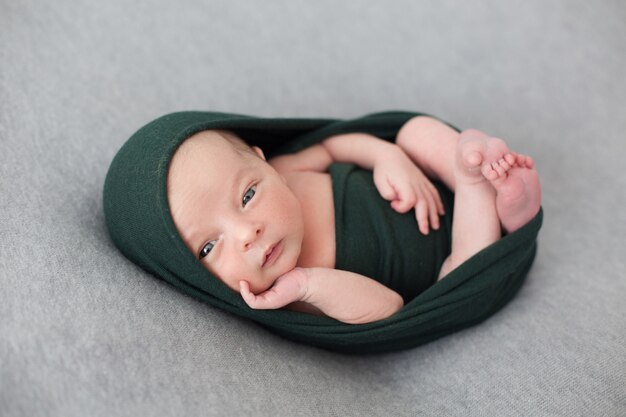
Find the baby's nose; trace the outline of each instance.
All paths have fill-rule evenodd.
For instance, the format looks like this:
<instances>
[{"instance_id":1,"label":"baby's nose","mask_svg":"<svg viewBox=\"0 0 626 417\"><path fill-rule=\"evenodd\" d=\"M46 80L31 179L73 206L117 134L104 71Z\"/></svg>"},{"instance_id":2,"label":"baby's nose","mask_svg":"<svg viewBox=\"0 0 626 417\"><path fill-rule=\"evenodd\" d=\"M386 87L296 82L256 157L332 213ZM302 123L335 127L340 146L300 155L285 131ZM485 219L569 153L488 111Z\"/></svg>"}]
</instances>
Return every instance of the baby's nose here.
<instances>
[{"instance_id":1,"label":"baby's nose","mask_svg":"<svg viewBox=\"0 0 626 417\"><path fill-rule=\"evenodd\" d=\"M252 224L254 225L249 225L243 229L241 239L245 250L250 249L262 233L264 228L259 224Z\"/></svg>"}]
</instances>

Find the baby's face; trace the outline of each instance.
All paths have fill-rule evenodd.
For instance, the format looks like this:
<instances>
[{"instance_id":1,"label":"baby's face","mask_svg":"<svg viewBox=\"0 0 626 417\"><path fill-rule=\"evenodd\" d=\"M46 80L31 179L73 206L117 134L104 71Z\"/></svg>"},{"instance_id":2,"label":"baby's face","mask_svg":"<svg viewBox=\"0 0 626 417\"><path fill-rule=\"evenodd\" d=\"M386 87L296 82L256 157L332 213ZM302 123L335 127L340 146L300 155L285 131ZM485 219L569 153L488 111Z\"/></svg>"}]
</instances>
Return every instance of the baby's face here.
<instances>
[{"instance_id":1,"label":"baby's face","mask_svg":"<svg viewBox=\"0 0 626 417\"><path fill-rule=\"evenodd\" d=\"M282 177L266 162L261 149L254 147L258 156L238 153L230 143L214 132L204 131L189 138L178 148L172 160L168 174L168 199L173 219L181 236L188 247L207 269L219 278L229 287L239 293L239 280L249 281L251 292L258 293L269 288L277 278L295 267L300 254L304 229L302 210L299 202ZM275 249L266 264L266 252L276 245Z\"/></svg>"}]
</instances>

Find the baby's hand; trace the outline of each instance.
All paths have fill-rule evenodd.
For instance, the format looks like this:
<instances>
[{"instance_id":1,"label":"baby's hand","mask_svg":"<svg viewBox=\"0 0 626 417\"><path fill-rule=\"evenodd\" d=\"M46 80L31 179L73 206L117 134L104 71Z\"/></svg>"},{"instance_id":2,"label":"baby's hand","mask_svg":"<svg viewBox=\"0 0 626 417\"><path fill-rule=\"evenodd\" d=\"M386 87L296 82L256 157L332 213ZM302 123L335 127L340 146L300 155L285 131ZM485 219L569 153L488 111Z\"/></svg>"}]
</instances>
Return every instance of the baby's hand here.
<instances>
[{"instance_id":1,"label":"baby's hand","mask_svg":"<svg viewBox=\"0 0 626 417\"><path fill-rule=\"evenodd\" d=\"M297 267L292 270L279 277L269 289L257 295L253 294L249 289L249 283L245 280L240 281L240 292L245 302L253 309L277 309L293 302L299 301L305 298L307 291L307 277L303 269Z\"/></svg>"},{"instance_id":2,"label":"baby's hand","mask_svg":"<svg viewBox=\"0 0 626 417\"><path fill-rule=\"evenodd\" d=\"M373 170L374 182L379 192L384 199L391 201L391 207L401 213L405 213L415 207L416 217L420 231L424 234L428 234L429 226L429 220L434 229L439 229L439 214L444 215L443 203L437 190L429 179L405 153L402 148L390 148L390 152L379 156L375 162Z\"/></svg>"}]
</instances>

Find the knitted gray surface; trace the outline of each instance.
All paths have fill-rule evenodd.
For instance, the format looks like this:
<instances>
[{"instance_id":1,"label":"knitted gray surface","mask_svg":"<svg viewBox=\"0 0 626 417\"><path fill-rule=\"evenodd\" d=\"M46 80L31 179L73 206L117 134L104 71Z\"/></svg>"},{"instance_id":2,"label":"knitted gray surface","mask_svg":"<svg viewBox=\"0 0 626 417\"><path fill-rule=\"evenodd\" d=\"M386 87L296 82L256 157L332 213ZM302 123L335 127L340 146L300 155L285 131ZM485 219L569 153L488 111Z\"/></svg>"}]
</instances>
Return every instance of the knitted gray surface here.
<instances>
[{"instance_id":1,"label":"knitted gray surface","mask_svg":"<svg viewBox=\"0 0 626 417\"><path fill-rule=\"evenodd\" d=\"M443 1L433 2L287 1L126 1L89 2L0 1L0 381L0 416L363 416L374 415L397 416L619 416L626 412L626 217L626 174L622 171L626 148L626 6L620 1ZM365 357L341 355L285 341L255 325L188 298L126 260L112 244L105 229L101 201L102 186L109 163L126 138L147 121L167 112L194 109L232 112L271 117L355 117L372 112L397 109L430 112L462 128L475 127L507 140L512 149L534 156L543 182L545 216L537 258L524 287L512 302L484 323L413 350Z\"/></svg>"}]
</instances>

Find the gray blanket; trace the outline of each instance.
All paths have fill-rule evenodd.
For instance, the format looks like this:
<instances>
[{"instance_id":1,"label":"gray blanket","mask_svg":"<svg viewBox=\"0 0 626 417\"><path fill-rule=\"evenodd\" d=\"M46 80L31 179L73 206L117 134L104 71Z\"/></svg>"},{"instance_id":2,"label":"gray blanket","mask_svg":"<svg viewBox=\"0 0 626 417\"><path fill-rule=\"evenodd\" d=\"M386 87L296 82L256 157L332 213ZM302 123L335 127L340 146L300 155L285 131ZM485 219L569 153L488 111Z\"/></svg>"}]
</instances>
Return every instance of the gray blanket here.
<instances>
[{"instance_id":1,"label":"gray blanket","mask_svg":"<svg viewBox=\"0 0 626 417\"><path fill-rule=\"evenodd\" d=\"M318 416L417 416L619 416L626 410L626 211L626 174L622 171L626 152L626 24L626 6L621 1L446 1L431 2L291 1L121 1L98 2L9 0L0 3L0 416ZM128 136L146 121L171 111L194 109L233 112L263 116L350 118L384 109L409 109L436 114L462 128L475 127L506 139L513 149L534 156L542 179L544 218L536 261L517 297L497 314L481 324L417 348L396 353L353 357L292 343L239 318L200 303L152 277L120 255L106 234L101 199L104 176L114 154Z\"/></svg>"}]
</instances>

